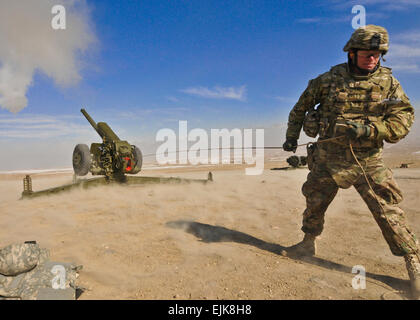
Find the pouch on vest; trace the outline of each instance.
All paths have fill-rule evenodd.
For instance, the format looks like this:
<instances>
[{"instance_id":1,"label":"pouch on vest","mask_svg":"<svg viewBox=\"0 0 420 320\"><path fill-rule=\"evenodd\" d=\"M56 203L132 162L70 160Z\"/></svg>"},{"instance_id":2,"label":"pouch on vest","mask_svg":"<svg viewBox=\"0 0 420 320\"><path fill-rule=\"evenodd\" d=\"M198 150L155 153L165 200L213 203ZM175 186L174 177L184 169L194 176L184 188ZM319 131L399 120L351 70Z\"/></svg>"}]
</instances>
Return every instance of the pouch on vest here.
<instances>
[{"instance_id":1,"label":"pouch on vest","mask_svg":"<svg viewBox=\"0 0 420 320\"><path fill-rule=\"evenodd\" d=\"M313 109L308 112L305 117L303 124L303 130L307 136L314 138L318 135L320 129L319 118L319 113L317 110Z\"/></svg>"}]
</instances>

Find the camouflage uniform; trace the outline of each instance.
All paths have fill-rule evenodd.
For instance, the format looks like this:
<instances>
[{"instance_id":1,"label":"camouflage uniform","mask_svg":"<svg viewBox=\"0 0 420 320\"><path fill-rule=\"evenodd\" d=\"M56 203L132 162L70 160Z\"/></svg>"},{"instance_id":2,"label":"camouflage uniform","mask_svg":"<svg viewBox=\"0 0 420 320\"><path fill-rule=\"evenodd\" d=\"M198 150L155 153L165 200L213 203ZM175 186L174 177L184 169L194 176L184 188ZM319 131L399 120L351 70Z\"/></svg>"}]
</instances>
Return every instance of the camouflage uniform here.
<instances>
[{"instance_id":1,"label":"camouflage uniform","mask_svg":"<svg viewBox=\"0 0 420 320\"><path fill-rule=\"evenodd\" d=\"M306 115L317 105L319 142L326 139L343 136L340 128L348 121L367 125L371 128L369 136L353 140L347 138L316 144L308 153L308 163L311 170L301 190L306 198L307 207L303 215L302 231L313 236L320 235L323 229L325 212L339 189L354 186L368 206L380 228L393 254L399 256L418 252L418 242L406 223L405 214L398 205L402 200L402 194L393 177L391 170L386 167L382 159L383 142L396 143L407 135L414 120L414 110L398 81L392 76L391 69L380 66L373 72L364 76L350 72L349 65L345 63L333 67L327 72L310 81L307 87L289 115L286 139L298 139ZM350 142L358 160L364 168L374 192L370 188L361 169L354 159L350 149ZM385 103L385 99L392 100L396 103Z\"/></svg>"}]
</instances>

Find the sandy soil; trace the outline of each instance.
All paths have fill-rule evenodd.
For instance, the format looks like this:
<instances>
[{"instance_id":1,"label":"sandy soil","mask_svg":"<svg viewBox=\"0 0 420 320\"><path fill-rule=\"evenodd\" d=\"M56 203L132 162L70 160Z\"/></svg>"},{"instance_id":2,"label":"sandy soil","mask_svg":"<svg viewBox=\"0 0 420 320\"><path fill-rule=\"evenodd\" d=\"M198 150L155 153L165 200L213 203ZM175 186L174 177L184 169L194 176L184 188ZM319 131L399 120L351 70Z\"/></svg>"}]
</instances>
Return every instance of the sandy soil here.
<instances>
[{"instance_id":1,"label":"sandy soil","mask_svg":"<svg viewBox=\"0 0 420 320\"><path fill-rule=\"evenodd\" d=\"M297 260L281 256L282 248L300 241L303 235L300 230L305 201L300 190L308 172L307 168L284 171L269 168L286 166L285 162L267 164L264 174L257 176L246 176L243 167L212 168L215 182L209 184L157 185L97 187L28 200L19 200L22 189L22 174L0 175L0 247L16 242L35 240L43 247L50 249L52 260L72 262L83 265L80 275L80 284L88 289L78 298L85 299L408 299L409 285L403 259L392 255L367 207L354 189L340 190L327 212L324 232L318 242L318 254L316 258ZM413 230L420 235L419 183L420 170L418 161L409 169L392 169L405 197L401 205ZM32 175L34 191L71 182L72 178L69 173ZM181 170L144 173L150 175L179 176L187 178L206 178L208 168L189 170L185 168ZM352 288L352 266L361 265L366 269L367 280L366 289L356 290ZM387 158L390 166L394 167L405 160L396 156Z\"/></svg>"}]
</instances>

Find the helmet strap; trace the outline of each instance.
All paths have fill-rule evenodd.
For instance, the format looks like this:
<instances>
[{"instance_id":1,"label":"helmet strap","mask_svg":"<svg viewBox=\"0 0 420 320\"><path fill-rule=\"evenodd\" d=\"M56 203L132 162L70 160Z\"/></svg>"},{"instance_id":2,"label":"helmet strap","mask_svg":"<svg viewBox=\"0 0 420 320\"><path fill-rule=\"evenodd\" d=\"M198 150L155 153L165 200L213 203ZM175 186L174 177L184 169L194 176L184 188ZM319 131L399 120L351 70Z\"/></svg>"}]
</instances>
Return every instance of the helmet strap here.
<instances>
[{"instance_id":1,"label":"helmet strap","mask_svg":"<svg viewBox=\"0 0 420 320\"><path fill-rule=\"evenodd\" d=\"M385 63L386 59L385 60L384 56L386 53L387 52L383 53L382 51L381 56L381 58Z\"/></svg>"}]
</instances>

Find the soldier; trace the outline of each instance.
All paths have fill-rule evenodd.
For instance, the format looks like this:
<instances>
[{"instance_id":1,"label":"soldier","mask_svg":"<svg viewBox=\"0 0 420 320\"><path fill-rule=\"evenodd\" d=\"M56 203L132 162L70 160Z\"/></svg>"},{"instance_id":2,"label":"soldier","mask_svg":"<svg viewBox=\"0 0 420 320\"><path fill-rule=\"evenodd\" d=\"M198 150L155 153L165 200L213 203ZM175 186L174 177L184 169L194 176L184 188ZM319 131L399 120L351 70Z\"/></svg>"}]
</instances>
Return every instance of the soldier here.
<instances>
[{"instance_id":1,"label":"soldier","mask_svg":"<svg viewBox=\"0 0 420 320\"><path fill-rule=\"evenodd\" d=\"M382 26L368 25L355 30L343 50L348 53L348 62L334 66L327 72L310 81L307 87L290 113L286 135L286 141L283 146L285 151L295 151L302 126L306 134L312 137L319 135L318 142L308 148L308 164L310 171L301 191L306 198L307 207L303 214L303 225L301 229L305 234L304 239L297 244L288 248L284 254L291 256L312 256L316 254L315 239L322 233L325 212L339 189L354 186L368 206L380 228L393 254L397 256L404 256L414 299L420 299L420 252L417 239L406 223L405 214L398 205L402 200L402 194L393 177L391 170L386 167L382 159L383 142L396 143L407 135L414 120L414 110L397 79L391 75L391 69L380 65L380 59L387 53L389 45L388 33Z\"/></svg>"}]
</instances>

